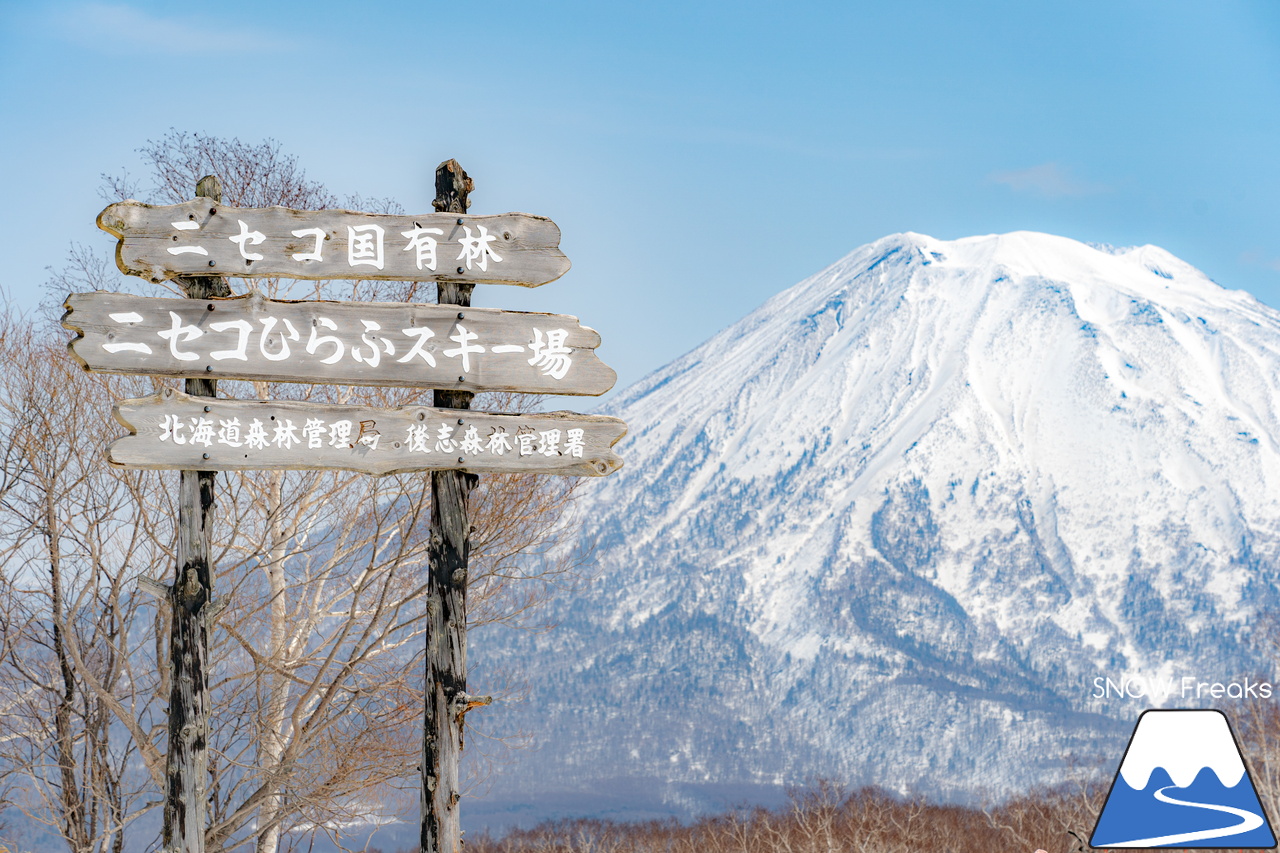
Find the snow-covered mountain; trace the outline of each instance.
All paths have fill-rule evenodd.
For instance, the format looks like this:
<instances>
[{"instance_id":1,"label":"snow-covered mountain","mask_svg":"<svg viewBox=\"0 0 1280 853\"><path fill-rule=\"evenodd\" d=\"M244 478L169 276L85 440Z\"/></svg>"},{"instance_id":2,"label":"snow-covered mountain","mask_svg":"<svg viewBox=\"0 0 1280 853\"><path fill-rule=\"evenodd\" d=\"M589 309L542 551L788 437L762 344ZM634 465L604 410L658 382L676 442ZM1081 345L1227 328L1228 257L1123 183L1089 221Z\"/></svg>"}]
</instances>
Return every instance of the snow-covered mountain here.
<instances>
[{"instance_id":1,"label":"snow-covered mountain","mask_svg":"<svg viewBox=\"0 0 1280 853\"><path fill-rule=\"evenodd\" d=\"M1094 698L1096 676L1224 680L1259 670L1261 650L1248 637L1256 617L1280 606L1280 314L1243 292L1226 290L1163 249L1095 247L1052 235L1023 232L947 241L910 233L882 238L778 295L739 322L627 390L607 410L630 423L621 472L589 486L577 524L597 549L599 579L555 603L556 630L531 636L498 629L473 638L473 665L515 669L530 680L529 701L485 712L498 729L521 727L538 746L500 769L490 796L466 805L472 824L564 813L655 814L717 808L817 776L960 796L1052 783L1074 762L1100 756L1113 768L1144 701Z\"/></svg>"}]
</instances>

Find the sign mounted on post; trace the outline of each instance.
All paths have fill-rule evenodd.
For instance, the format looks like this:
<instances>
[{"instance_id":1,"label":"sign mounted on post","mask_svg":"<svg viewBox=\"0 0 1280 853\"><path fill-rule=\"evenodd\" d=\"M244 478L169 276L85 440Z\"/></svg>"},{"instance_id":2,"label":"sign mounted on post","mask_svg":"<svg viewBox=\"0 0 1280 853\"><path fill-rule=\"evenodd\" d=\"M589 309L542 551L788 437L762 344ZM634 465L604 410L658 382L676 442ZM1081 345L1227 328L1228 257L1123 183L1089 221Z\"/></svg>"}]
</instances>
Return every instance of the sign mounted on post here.
<instances>
[{"instance_id":1,"label":"sign mounted on post","mask_svg":"<svg viewBox=\"0 0 1280 853\"><path fill-rule=\"evenodd\" d=\"M566 395L599 395L612 388L617 375L594 354L601 337L572 316L420 304L270 300L255 291L241 297L203 300L156 298L104 292L73 294L67 298L63 325L81 334L70 343L71 354L90 371L146 375L227 378L319 384L431 387L472 391L512 391Z\"/></svg>"},{"instance_id":2,"label":"sign mounted on post","mask_svg":"<svg viewBox=\"0 0 1280 853\"><path fill-rule=\"evenodd\" d=\"M108 460L114 467L181 470L174 584L154 584L171 609L169 733L161 846L190 853L205 850L209 734L208 635L213 628L212 520L215 471L347 469L378 476L402 472L431 472L425 619L426 646L420 796L420 849L427 853L454 853L461 848L459 759L464 713L491 700L467 693L466 599L471 530L468 497L483 472L605 476L623 465L613 448L627 430L618 418L570 413L497 414L470 410L474 391L599 395L612 388L617 375L594 354L601 337L571 316L470 308L471 293L476 282L536 286L553 281L569 270L555 222L530 214L466 215L474 182L454 159L436 168L436 213L417 216L223 206L216 176L201 178L192 201L161 207L123 200L104 209L97 224L118 238L117 263L122 272L156 281L176 278L186 300L100 292L68 295L63 325L78 333L68 349L87 371L187 378L186 393L169 388L147 398L120 401L114 415L131 432L108 447ZM436 281L436 305L272 300L255 291L231 299L227 277ZM294 401L217 398L219 379L431 388L434 405L385 408Z\"/></svg>"},{"instance_id":3,"label":"sign mounted on post","mask_svg":"<svg viewBox=\"0 0 1280 853\"><path fill-rule=\"evenodd\" d=\"M230 400L195 397L168 388L152 397L120 401L115 408L116 419L134 433L110 444L107 459L117 467L149 469L258 470L351 470L377 475L414 471L446 470L603 476L621 467L622 461L611 448L626 432L626 424L617 418L564 412L515 415L414 406L391 409L284 401Z\"/></svg>"},{"instance_id":4,"label":"sign mounted on post","mask_svg":"<svg viewBox=\"0 0 1280 853\"><path fill-rule=\"evenodd\" d=\"M160 281L182 275L215 275L322 280L333 279L476 282L537 286L559 279L570 267L569 261L559 249L560 230L550 219L523 213L476 216L435 213L412 216L357 213L343 210L301 211L281 207L261 208L228 208L206 197L175 205L153 206L130 200L113 204L99 214L97 226L119 238L116 263L123 273Z\"/></svg>"}]
</instances>

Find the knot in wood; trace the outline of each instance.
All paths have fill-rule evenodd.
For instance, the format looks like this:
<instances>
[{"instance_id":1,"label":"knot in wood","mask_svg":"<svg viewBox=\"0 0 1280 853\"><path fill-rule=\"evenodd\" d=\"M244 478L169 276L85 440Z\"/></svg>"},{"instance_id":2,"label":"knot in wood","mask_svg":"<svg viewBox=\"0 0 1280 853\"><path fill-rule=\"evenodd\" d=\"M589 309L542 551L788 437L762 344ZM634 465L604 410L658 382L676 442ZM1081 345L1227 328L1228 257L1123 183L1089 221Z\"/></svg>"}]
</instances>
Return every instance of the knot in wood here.
<instances>
[{"instance_id":1,"label":"knot in wood","mask_svg":"<svg viewBox=\"0 0 1280 853\"><path fill-rule=\"evenodd\" d=\"M470 710L476 707L492 705L492 696L475 696L465 693L459 693L454 698L452 704L453 710L455 715L461 724L463 716Z\"/></svg>"},{"instance_id":2,"label":"knot in wood","mask_svg":"<svg viewBox=\"0 0 1280 853\"><path fill-rule=\"evenodd\" d=\"M458 586L465 584L468 576L468 570L465 568L458 568L453 572L452 577L453 583Z\"/></svg>"},{"instance_id":3,"label":"knot in wood","mask_svg":"<svg viewBox=\"0 0 1280 853\"><path fill-rule=\"evenodd\" d=\"M192 567L187 567L184 573L182 588L183 594L189 601L196 598L202 592L203 588L196 570Z\"/></svg>"}]
</instances>

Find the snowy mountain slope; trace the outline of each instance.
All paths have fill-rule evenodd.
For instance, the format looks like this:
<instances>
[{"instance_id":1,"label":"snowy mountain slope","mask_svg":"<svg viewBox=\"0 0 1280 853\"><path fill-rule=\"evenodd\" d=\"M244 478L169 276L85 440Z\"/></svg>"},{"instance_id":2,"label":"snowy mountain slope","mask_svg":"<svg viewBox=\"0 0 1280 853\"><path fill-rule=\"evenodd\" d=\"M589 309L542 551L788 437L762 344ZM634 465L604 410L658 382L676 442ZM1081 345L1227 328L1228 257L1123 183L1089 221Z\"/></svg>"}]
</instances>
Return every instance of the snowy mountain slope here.
<instances>
[{"instance_id":1,"label":"snowy mountain slope","mask_svg":"<svg viewBox=\"0 0 1280 853\"><path fill-rule=\"evenodd\" d=\"M579 521L584 537L598 545L600 580L556 604L560 628L543 635L479 634L471 660L528 673L531 701L491 715L499 727L519 724L543 746L506 769L476 817L575 811L587 813L618 779L647 793L627 798L636 811L697 811L816 775L959 795L1051 782L1073 757L1117 756L1141 705L1090 700L1095 675L1232 677L1259 664L1244 637L1256 614L1276 610L1280 525L1280 314L1241 292L1227 291L1159 247L1107 250L1048 235L1022 232L949 241L908 233L878 240L774 298L739 322L623 393L608 410L630 423L622 471L590 487Z\"/></svg>"}]
</instances>

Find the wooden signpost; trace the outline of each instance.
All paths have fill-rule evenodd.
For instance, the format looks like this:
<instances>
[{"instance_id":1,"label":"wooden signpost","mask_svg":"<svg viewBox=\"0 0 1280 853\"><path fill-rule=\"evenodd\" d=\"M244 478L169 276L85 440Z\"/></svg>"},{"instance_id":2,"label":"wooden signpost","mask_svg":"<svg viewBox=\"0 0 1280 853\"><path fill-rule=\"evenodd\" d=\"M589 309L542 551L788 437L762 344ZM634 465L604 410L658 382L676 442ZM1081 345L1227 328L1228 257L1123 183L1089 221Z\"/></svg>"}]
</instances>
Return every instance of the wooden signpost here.
<instances>
[{"instance_id":1,"label":"wooden signpost","mask_svg":"<svg viewBox=\"0 0 1280 853\"><path fill-rule=\"evenodd\" d=\"M118 237L117 264L124 273L159 281L183 275L217 275L303 279L424 280L471 283L484 282L536 286L553 281L569 270L569 261L558 248L560 230L551 220L518 212L493 216L460 216L438 213L413 216L364 214L338 210L301 211L280 207L253 209L223 207L215 199L199 198L178 205L152 206L129 200L108 206L98 217L98 227Z\"/></svg>"},{"instance_id":2,"label":"wooden signpost","mask_svg":"<svg viewBox=\"0 0 1280 853\"><path fill-rule=\"evenodd\" d=\"M466 596L470 528L467 499L480 471L605 476L623 464L612 448L627 430L619 419L562 412L514 415L470 411L472 392L490 390L597 396L612 387L616 377L594 354L601 337L571 316L469 308L472 286L478 282L538 286L560 277L570 265L558 248L560 230L548 219L520 213L466 216L472 181L452 159L436 169L436 213L417 216L223 207L216 177L201 179L193 202L157 207L130 200L111 205L98 217L98 226L120 238L116 261L123 272L157 281L176 278L188 299L166 299L97 292L69 295L63 325L78 333L68 348L87 371L186 377L186 394L173 389L117 404L114 416L131 431L107 449L112 466L181 470L176 578L173 586L158 585L172 610L168 777L162 835L164 853L203 853L207 822L208 630L217 606L213 596L209 533L215 471L275 469L343 469L368 473L431 472L432 500L428 580L420 841L422 853L460 853L459 760L465 712L490 700L466 693ZM436 281L439 305L271 300L254 291L232 299L225 276ZM216 379L434 388L434 405L386 409L286 401L216 399Z\"/></svg>"},{"instance_id":3,"label":"wooden signpost","mask_svg":"<svg viewBox=\"0 0 1280 853\"><path fill-rule=\"evenodd\" d=\"M413 471L451 470L591 476L607 476L623 464L611 448L626 432L625 424L617 418L560 412L540 414L496 414L419 406L388 409L357 406L323 405L296 401L210 400L167 389L149 398L123 401L115 407L115 417L134 434L114 441L108 448L108 460L113 466L139 469L272 470L353 470L378 476Z\"/></svg>"},{"instance_id":4,"label":"wooden signpost","mask_svg":"<svg viewBox=\"0 0 1280 853\"><path fill-rule=\"evenodd\" d=\"M104 292L73 294L66 299L63 325L81 333L70 345L71 354L90 371L128 374L248 379L319 384L437 387L473 391L515 391L567 395L599 395L612 388L617 375L594 355L601 336L571 316L472 308L463 312L446 305L270 300L255 291L243 296L202 301L155 298Z\"/></svg>"}]
</instances>

